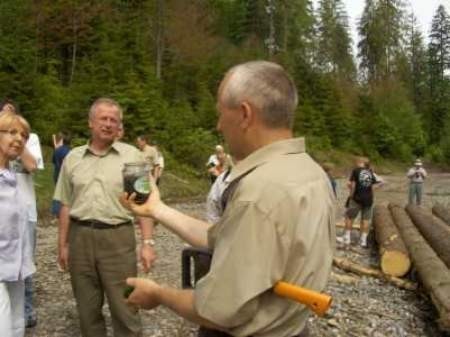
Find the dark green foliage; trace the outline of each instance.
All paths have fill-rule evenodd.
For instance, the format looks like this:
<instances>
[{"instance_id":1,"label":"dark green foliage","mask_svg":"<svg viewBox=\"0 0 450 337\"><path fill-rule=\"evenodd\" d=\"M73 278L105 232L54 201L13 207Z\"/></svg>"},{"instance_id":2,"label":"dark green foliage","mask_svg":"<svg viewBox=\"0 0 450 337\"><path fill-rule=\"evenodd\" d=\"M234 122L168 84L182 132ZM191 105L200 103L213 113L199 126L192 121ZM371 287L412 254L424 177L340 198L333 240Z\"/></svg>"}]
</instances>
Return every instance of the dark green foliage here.
<instances>
[{"instance_id":1,"label":"dark green foliage","mask_svg":"<svg viewBox=\"0 0 450 337\"><path fill-rule=\"evenodd\" d=\"M449 101L450 95L450 81L448 72L450 69L450 16L446 11L444 6L440 5L438 8L432 21L431 30L429 37L430 39L428 51L429 57L429 83L430 95L429 118L430 122L429 127L431 143L439 143L444 138L445 143L448 136L449 131L442 127L446 124L450 111Z\"/></svg>"},{"instance_id":2,"label":"dark green foliage","mask_svg":"<svg viewBox=\"0 0 450 337\"><path fill-rule=\"evenodd\" d=\"M168 163L190 174L193 167L198 172L204 172L204 164L215 145L222 142L216 130L217 117L215 95L222 76L230 66L252 59L271 59L284 65L296 82L300 100L294 131L296 135L305 135L312 151L326 151L334 148L375 157L383 156L410 160L413 155L428 155L433 158L450 161L450 105L449 66L450 62L449 19L444 7L437 10L430 34L430 44L427 49L413 19L406 12L402 0L367 0L359 27L361 39L359 46L360 70L358 75L354 62L346 12L342 0L321 0L315 14L312 0L272 0L275 9L269 17L266 6L270 1L240 0L139 0L131 1L109 0L1 0L0 8L0 94L15 100L45 144L50 144L51 134L64 128L73 132L74 144L83 144L89 137L87 115L90 104L98 97L111 97L119 101L124 108L125 141L133 142L137 134L147 134L163 148ZM268 50L268 37L273 37L275 49Z\"/></svg>"}]
</instances>

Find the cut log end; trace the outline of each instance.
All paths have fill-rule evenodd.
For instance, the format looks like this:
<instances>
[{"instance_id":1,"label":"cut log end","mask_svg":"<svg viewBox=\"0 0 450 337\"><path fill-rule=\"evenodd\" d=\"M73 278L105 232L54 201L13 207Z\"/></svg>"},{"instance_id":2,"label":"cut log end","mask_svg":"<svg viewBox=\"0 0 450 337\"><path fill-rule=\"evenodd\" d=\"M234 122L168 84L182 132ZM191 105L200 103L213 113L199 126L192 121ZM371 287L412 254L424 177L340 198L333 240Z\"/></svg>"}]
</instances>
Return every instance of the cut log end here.
<instances>
[{"instance_id":1,"label":"cut log end","mask_svg":"<svg viewBox=\"0 0 450 337\"><path fill-rule=\"evenodd\" d=\"M384 273L390 275L397 277L401 277L405 275L409 270L411 266L410 260L407 254L399 251L387 251L382 254L381 260L381 268Z\"/></svg>"}]
</instances>

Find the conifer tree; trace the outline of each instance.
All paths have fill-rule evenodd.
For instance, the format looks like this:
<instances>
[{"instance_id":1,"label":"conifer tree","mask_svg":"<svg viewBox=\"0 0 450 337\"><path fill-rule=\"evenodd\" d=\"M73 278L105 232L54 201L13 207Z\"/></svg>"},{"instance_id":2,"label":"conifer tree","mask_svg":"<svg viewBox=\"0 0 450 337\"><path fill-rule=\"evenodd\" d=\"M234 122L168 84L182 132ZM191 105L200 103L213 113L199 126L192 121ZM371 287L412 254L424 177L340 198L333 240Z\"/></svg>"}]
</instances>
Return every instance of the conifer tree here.
<instances>
[{"instance_id":1,"label":"conifer tree","mask_svg":"<svg viewBox=\"0 0 450 337\"><path fill-rule=\"evenodd\" d=\"M439 142L442 135L443 127L445 121L450 112L448 102L450 98L449 92L450 86L449 80L447 72L450 68L450 18L444 6L440 5L437 10L433 18L429 38L430 42L428 47L429 61L429 72L430 78L429 82L430 90L430 139L433 144Z\"/></svg>"},{"instance_id":2,"label":"conifer tree","mask_svg":"<svg viewBox=\"0 0 450 337\"><path fill-rule=\"evenodd\" d=\"M350 78L354 78L355 74L355 68L352 56L352 42L349 31L348 18L343 4L341 0L323 0L319 1L317 32L318 36L318 43L317 56L319 67L324 71L329 72Z\"/></svg>"}]
</instances>

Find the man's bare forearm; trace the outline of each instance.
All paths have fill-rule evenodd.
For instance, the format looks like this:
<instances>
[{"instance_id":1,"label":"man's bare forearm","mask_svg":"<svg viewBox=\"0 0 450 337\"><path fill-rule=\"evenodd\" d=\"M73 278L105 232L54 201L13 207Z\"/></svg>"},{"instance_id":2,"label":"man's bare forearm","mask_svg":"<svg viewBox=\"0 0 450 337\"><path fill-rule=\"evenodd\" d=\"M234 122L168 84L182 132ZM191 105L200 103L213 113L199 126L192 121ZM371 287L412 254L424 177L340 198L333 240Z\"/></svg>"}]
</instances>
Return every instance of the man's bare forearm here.
<instances>
[{"instance_id":1,"label":"man's bare forearm","mask_svg":"<svg viewBox=\"0 0 450 337\"><path fill-rule=\"evenodd\" d=\"M161 286L159 294L159 299L161 304L167 307L176 313L180 316L188 320L197 324L211 329L220 330L224 331L224 329L198 315L194 307L194 290L185 290L177 289L169 287Z\"/></svg>"},{"instance_id":2,"label":"man's bare forearm","mask_svg":"<svg viewBox=\"0 0 450 337\"><path fill-rule=\"evenodd\" d=\"M59 247L65 246L67 244L68 240L68 235L70 223L70 219L69 215L70 209L69 207L65 205L61 205L61 207L59 215L59 224L58 243Z\"/></svg>"},{"instance_id":3,"label":"man's bare forearm","mask_svg":"<svg viewBox=\"0 0 450 337\"><path fill-rule=\"evenodd\" d=\"M154 225L154 220L150 218L140 217L137 218L141 233L141 237L143 240L146 239L150 239L153 237Z\"/></svg>"},{"instance_id":4,"label":"man's bare forearm","mask_svg":"<svg viewBox=\"0 0 450 337\"><path fill-rule=\"evenodd\" d=\"M208 223L186 215L164 204L162 204L157 211L155 215L155 219L160 222L166 227L187 242L193 246L200 247L208 247L207 232L212 225Z\"/></svg>"}]
</instances>

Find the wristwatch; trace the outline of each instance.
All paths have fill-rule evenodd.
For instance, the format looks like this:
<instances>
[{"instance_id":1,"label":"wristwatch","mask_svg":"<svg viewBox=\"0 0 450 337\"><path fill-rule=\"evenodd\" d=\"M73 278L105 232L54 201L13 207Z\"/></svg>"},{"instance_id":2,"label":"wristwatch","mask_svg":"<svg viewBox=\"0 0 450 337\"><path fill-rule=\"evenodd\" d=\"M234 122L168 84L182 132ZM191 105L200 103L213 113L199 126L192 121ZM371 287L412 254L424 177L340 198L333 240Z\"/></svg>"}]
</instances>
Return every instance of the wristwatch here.
<instances>
[{"instance_id":1,"label":"wristwatch","mask_svg":"<svg viewBox=\"0 0 450 337\"><path fill-rule=\"evenodd\" d=\"M144 239L143 241L142 239L142 244L152 246L152 248L155 244L155 241L152 239Z\"/></svg>"}]
</instances>

